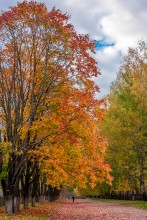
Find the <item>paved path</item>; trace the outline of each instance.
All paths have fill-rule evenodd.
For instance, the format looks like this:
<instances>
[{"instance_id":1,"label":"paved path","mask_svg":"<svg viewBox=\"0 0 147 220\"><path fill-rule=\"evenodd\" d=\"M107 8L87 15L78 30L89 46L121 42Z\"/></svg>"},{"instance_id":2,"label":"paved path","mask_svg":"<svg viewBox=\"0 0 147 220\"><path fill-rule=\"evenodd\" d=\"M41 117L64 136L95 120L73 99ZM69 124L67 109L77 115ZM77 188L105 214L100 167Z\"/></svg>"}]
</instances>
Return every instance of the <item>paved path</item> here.
<instances>
[{"instance_id":1,"label":"paved path","mask_svg":"<svg viewBox=\"0 0 147 220\"><path fill-rule=\"evenodd\" d=\"M147 220L147 211L131 207L118 205L118 204L109 203L105 202L95 201L88 199L79 199L74 201L74 203L70 200L59 200L58 203L58 208L54 213L52 217L48 220Z\"/></svg>"}]
</instances>

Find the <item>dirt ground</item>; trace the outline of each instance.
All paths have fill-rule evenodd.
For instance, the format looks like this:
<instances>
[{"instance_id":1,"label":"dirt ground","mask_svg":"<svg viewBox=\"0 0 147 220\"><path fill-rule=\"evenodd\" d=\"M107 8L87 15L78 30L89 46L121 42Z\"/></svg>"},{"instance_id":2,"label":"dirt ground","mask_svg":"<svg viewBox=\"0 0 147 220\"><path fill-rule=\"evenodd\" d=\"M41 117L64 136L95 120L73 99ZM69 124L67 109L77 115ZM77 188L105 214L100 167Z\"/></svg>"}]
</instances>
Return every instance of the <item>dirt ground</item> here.
<instances>
[{"instance_id":1,"label":"dirt ground","mask_svg":"<svg viewBox=\"0 0 147 220\"><path fill-rule=\"evenodd\" d=\"M72 200L59 200L58 203L58 209L56 209L52 216L48 219L50 220L147 220L147 211L131 207L125 206L120 205L107 202L95 201L88 199L75 199L75 202L72 202Z\"/></svg>"}]
</instances>

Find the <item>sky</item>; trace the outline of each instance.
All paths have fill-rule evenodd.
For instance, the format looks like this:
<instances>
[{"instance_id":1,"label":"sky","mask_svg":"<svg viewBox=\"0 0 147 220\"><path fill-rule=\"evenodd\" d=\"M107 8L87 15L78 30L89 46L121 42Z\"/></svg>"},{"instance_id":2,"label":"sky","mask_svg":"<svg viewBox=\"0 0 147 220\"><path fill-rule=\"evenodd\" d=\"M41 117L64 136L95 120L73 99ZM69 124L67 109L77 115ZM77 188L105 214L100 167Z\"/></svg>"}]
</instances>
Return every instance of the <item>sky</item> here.
<instances>
[{"instance_id":1,"label":"sky","mask_svg":"<svg viewBox=\"0 0 147 220\"><path fill-rule=\"evenodd\" d=\"M56 8L61 10L63 13L67 13L70 17L70 21L74 26L77 33L82 34L89 34L91 38L97 41L96 52L94 56L98 63L98 67L99 67L101 71L101 75L97 78L95 80L98 85L100 89L100 93L98 94L98 98L101 98L108 94L111 83L116 79L116 75L119 70L121 64L124 56L127 54L128 47L136 47L139 40L147 41L147 0L36 0L36 2L40 2L45 3L49 11L55 6ZM0 10L6 11L11 6L17 5L17 2L22 2L22 0L0 0Z\"/></svg>"}]
</instances>

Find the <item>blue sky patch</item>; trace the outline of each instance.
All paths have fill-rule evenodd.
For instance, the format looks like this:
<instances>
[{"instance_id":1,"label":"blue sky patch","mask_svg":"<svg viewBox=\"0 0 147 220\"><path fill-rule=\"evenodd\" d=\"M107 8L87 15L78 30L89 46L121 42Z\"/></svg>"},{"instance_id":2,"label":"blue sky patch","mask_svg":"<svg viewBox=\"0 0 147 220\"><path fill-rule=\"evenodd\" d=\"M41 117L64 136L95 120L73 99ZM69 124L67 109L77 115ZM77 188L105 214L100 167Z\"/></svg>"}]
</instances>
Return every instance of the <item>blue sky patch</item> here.
<instances>
[{"instance_id":1,"label":"blue sky patch","mask_svg":"<svg viewBox=\"0 0 147 220\"><path fill-rule=\"evenodd\" d=\"M113 42L108 42L104 39L97 41L96 44L96 48L97 50L101 50L107 47L111 47L115 46L115 43Z\"/></svg>"}]
</instances>

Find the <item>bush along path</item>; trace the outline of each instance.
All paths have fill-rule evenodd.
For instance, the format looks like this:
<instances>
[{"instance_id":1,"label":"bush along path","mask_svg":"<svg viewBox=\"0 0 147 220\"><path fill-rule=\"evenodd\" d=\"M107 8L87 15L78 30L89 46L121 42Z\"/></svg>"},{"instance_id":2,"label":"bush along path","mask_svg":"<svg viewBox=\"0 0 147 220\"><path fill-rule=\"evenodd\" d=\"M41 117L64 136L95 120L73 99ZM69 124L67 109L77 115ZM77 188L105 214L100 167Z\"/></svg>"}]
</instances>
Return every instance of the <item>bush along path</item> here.
<instances>
[{"instance_id":1,"label":"bush along path","mask_svg":"<svg viewBox=\"0 0 147 220\"><path fill-rule=\"evenodd\" d=\"M51 220L101 220L147 220L147 211L132 207L125 206L108 202L96 201L88 199L75 199L75 201L69 200L58 200L58 204L59 204L58 208L54 214L48 219Z\"/></svg>"}]
</instances>

